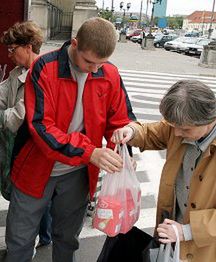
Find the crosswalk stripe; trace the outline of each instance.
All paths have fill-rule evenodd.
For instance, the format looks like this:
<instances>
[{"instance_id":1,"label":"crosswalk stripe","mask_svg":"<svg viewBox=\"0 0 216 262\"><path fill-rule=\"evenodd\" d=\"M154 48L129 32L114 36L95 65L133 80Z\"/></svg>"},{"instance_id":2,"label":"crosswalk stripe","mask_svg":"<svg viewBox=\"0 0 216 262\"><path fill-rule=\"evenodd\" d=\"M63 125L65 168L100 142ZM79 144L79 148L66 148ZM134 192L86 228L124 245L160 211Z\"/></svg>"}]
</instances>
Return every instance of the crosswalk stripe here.
<instances>
[{"instance_id":1,"label":"crosswalk stripe","mask_svg":"<svg viewBox=\"0 0 216 262\"><path fill-rule=\"evenodd\" d=\"M165 84L169 83L170 85L174 83L179 80L186 79L192 79L188 77L187 78L183 78L179 77L174 79L172 78L168 78L164 76L162 77L158 76L146 77L146 75L134 75L129 77L124 75L121 75L123 79L123 80L128 81L148 82L155 83ZM197 78L196 80L198 80L205 83L206 84L210 86L212 83L212 86L215 86L215 81L204 80L202 79Z\"/></svg>"},{"instance_id":2,"label":"crosswalk stripe","mask_svg":"<svg viewBox=\"0 0 216 262\"><path fill-rule=\"evenodd\" d=\"M166 76L175 77L179 77L183 79L185 77L197 79L210 80L215 81L216 75L215 73L215 76L208 76L196 75L184 74L180 74L164 73L154 72L146 71L130 70L119 70L120 74L129 73L141 74L145 74L149 76L153 75L158 76L164 76L168 77Z\"/></svg>"}]
</instances>

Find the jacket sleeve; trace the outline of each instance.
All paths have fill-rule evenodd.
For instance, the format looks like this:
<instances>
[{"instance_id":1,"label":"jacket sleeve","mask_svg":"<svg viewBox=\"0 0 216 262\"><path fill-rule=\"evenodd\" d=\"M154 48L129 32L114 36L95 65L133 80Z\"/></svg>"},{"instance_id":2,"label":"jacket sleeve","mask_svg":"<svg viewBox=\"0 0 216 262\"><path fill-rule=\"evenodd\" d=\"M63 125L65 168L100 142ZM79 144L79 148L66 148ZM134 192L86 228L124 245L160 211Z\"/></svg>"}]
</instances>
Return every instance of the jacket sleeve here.
<instances>
[{"instance_id":1,"label":"jacket sleeve","mask_svg":"<svg viewBox=\"0 0 216 262\"><path fill-rule=\"evenodd\" d=\"M130 145L135 147L139 147L141 151L148 150L162 150L167 148L167 146L170 136L171 131L171 127L170 126L166 124L166 122L162 120L163 121L151 123L146 123L132 122L129 124L134 130L135 131L134 136L128 143Z\"/></svg>"},{"instance_id":2,"label":"jacket sleeve","mask_svg":"<svg viewBox=\"0 0 216 262\"><path fill-rule=\"evenodd\" d=\"M210 245L216 242L216 210L214 209L208 209L204 210L190 211L190 223L192 231L193 239L196 245L200 248Z\"/></svg>"},{"instance_id":3,"label":"jacket sleeve","mask_svg":"<svg viewBox=\"0 0 216 262\"><path fill-rule=\"evenodd\" d=\"M112 87L114 91L112 97L111 104L108 112L107 121L107 125L105 135L105 137L108 143L108 148L110 145L110 139L114 131L115 130L124 126L131 122L132 120L136 121L136 118L132 110L132 107L127 93L122 80L120 76L119 77L119 73L113 83L113 87Z\"/></svg>"},{"instance_id":4,"label":"jacket sleeve","mask_svg":"<svg viewBox=\"0 0 216 262\"><path fill-rule=\"evenodd\" d=\"M0 84L0 129L4 129L8 128L12 133L16 133L23 121L25 116L24 97L24 92L23 87L19 87L19 89L18 94L16 98L16 102L13 107L9 108L8 107L8 96L13 94L9 94L10 86L11 85L10 76L9 78Z\"/></svg>"},{"instance_id":5,"label":"jacket sleeve","mask_svg":"<svg viewBox=\"0 0 216 262\"><path fill-rule=\"evenodd\" d=\"M57 127L55 122L57 106L55 100L53 90L55 83L52 83L47 76L46 68L41 71L38 60L35 64L29 75L28 73L25 89L25 94L26 116L31 136L37 145L44 153L48 158L70 165L74 165L87 164L95 147L91 142L89 138L78 132L74 132L67 134Z\"/></svg>"}]
</instances>

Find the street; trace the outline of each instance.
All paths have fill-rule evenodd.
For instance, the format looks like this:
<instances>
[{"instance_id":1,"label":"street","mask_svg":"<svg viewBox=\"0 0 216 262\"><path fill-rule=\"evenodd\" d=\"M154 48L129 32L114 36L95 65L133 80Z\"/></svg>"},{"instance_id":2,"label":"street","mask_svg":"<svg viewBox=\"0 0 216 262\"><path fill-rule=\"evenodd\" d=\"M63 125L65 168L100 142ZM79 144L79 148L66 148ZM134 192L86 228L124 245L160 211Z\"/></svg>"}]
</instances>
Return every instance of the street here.
<instances>
[{"instance_id":1,"label":"street","mask_svg":"<svg viewBox=\"0 0 216 262\"><path fill-rule=\"evenodd\" d=\"M161 99L168 88L178 80L183 79L194 79L199 80L210 86L216 94L216 74L214 69L203 68L198 66L199 60L195 57L190 57L172 52L168 52L160 48L153 51L142 50L138 44L128 42L126 43L118 43L116 50L110 61L117 65L132 103L133 108L138 120L147 122L161 119L158 107ZM152 233L154 228L157 196L160 175L165 159L165 152L155 152L151 151L140 154L138 149L134 149L134 156L138 164L136 173L141 184L142 194L142 202L140 218L136 225L148 232ZM91 219L87 218L82 232L80 238L81 239L80 248L77 254L77 262L95 262L102 247L105 236L99 231L91 228ZM4 247L4 239L5 221L8 204L0 197L0 249ZM51 247L46 247L39 250L34 261L37 262L51 262ZM43 52L57 48L61 45L55 42L51 42L43 46Z\"/></svg>"}]
</instances>

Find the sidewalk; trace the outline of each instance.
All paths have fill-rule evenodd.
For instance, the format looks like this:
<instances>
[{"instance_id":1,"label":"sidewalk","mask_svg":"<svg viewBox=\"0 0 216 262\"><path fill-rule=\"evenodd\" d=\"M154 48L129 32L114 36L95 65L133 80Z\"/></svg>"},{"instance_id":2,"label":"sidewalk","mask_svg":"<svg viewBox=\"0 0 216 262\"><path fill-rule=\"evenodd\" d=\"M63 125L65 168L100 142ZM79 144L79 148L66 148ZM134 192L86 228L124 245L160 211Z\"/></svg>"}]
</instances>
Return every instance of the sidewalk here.
<instances>
[{"instance_id":1,"label":"sidewalk","mask_svg":"<svg viewBox=\"0 0 216 262\"><path fill-rule=\"evenodd\" d=\"M199 57L189 56L185 55L174 52L166 51L162 48L155 48L155 51L141 49L140 45L132 42L128 41L125 43L120 43L118 42L115 50L109 61L115 65L120 69L125 69L145 71L152 72L169 73L180 74L194 74L202 76L216 77L216 70L208 68L201 67L198 65L199 61ZM50 40L42 46L41 53L44 53L61 47L64 41L54 41Z\"/></svg>"}]
</instances>

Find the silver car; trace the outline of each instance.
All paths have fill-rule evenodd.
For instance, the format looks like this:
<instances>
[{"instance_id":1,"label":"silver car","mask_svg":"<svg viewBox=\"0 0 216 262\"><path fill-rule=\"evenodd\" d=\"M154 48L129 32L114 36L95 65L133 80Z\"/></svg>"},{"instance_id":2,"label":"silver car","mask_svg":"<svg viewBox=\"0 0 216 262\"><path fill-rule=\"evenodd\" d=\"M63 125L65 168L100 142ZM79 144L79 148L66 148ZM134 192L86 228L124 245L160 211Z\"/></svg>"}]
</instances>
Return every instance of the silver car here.
<instances>
[{"instance_id":1,"label":"silver car","mask_svg":"<svg viewBox=\"0 0 216 262\"><path fill-rule=\"evenodd\" d=\"M185 54L191 54L200 56L203 50L204 46L209 44L212 40L208 39L200 39L194 44L192 44L188 45L188 46L185 51Z\"/></svg>"}]
</instances>

